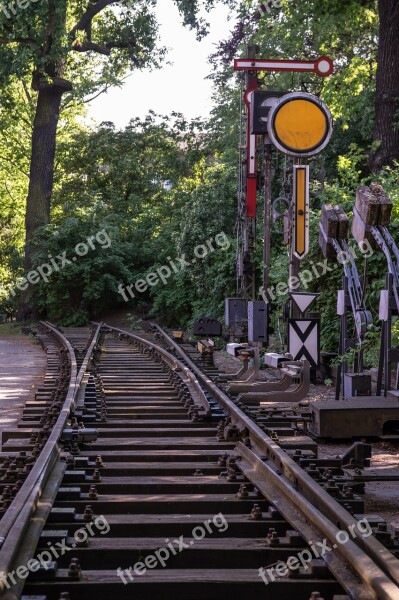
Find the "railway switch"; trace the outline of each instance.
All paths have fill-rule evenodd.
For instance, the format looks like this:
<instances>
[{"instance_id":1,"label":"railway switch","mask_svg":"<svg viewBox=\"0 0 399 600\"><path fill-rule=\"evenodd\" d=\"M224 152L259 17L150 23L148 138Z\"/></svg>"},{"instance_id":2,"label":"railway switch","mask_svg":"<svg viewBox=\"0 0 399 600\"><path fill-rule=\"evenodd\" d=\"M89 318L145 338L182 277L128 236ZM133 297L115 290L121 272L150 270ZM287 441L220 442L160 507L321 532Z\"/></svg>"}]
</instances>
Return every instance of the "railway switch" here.
<instances>
[{"instance_id":1,"label":"railway switch","mask_svg":"<svg viewBox=\"0 0 399 600\"><path fill-rule=\"evenodd\" d=\"M60 440L62 443L66 443L75 442L79 444L84 444L91 443L97 441L98 437L98 430L93 428L89 428L81 429L76 430L71 428L65 428L62 433Z\"/></svg>"}]
</instances>

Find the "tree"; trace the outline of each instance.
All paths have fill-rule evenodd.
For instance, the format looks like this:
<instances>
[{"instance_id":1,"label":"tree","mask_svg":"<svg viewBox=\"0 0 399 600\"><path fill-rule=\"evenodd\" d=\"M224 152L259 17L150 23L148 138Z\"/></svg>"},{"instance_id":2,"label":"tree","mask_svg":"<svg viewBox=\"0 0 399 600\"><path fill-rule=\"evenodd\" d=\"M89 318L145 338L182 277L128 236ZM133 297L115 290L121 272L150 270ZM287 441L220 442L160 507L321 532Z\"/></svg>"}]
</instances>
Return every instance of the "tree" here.
<instances>
[{"instance_id":1,"label":"tree","mask_svg":"<svg viewBox=\"0 0 399 600\"><path fill-rule=\"evenodd\" d=\"M7 291L22 269L22 257L23 253L25 200L28 188L29 178L29 145L34 115L33 108L31 104L29 91L24 80L18 81L14 77L2 92L2 104L0 114L0 314L15 314L16 306L16 298Z\"/></svg>"},{"instance_id":2,"label":"tree","mask_svg":"<svg viewBox=\"0 0 399 600\"><path fill-rule=\"evenodd\" d=\"M10 294L10 288L15 288L16 279L23 274L23 264L25 231L24 226L26 199L29 183L30 145L36 105L34 96L30 90L30 78L26 77L18 79L14 75L1 90L0 129L0 313L4 313L5 305L15 313L18 297L16 292ZM83 128L77 118L80 114L73 105L64 110L63 121L64 126L58 134L58 143L63 149L65 142ZM63 150L58 151L57 163L59 171L65 171L66 162ZM68 152L73 152L75 148L69 143Z\"/></svg>"},{"instance_id":3,"label":"tree","mask_svg":"<svg viewBox=\"0 0 399 600\"><path fill-rule=\"evenodd\" d=\"M165 51L157 45L157 22L153 10L158 0L98 0L84 4L79 0L49 0L18 9L19 5L9 3L0 14L0 80L5 86L12 76L22 77L31 74L32 88L36 104L32 135L29 184L26 212L26 236L25 269L29 269L31 264L31 251L29 243L36 229L49 222L54 173L57 130L63 103L78 102L90 94L102 92L111 85L120 85L124 75L133 68L140 69L159 65ZM184 24L196 29L198 38L206 33L206 22L196 17L201 6L209 10L217 0L174 0L184 19Z\"/></svg>"},{"instance_id":4,"label":"tree","mask_svg":"<svg viewBox=\"0 0 399 600\"><path fill-rule=\"evenodd\" d=\"M377 171L399 159L399 7L397 0L304 0L299 3L292 0L283 0L274 6L269 2L269 10L262 16L254 19L254 11L249 8L247 0L240 0L240 17L230 39L222 42L213 60L222 65L213 75L215 82L222 84L231 73L230 68L233 56L244 51L244 45L249 42L259 44L263 55L268 57L307 58L321 54L327 54L335 60L336 66L335 76L318 85L309 77L290 77L267 75L266 80L279 88L288 83L287 89L302 86L305 90L315 92L328 102L336 119L340 119L337 125L351 128L357 121L358 131L351 132L357 143L363 132L363 139L371 144L369 163L372 171ZM373 140L368 140L371 129Z\"/></svg>"},{"instance_id":5,"label":"tree","mask_svg":"<svg viewBox=\"0 0 399 600\"><path fill-rule=\"evenodd\" d=\"M395 0L379 0L378 4L380 24L379 39L377 62L378 66L376 79L375 122L374 138L375 142L375 150L371 153L370 164L373 171L378 171L384 166L392 164L394 160L399 161L399 3Z\"/></svg>"},{"instance_id":6,"label":"tree","mask_svg":"<svg viewBox=\"0 0 399 600\"><path fill-rule=\"evenodd\" d=\"M98 317L100 311L126 304L118 284L125 288L170 262L168 258L178 255L176 244L182 221L186 223L192 202L191 193L202 182L207 170L206 159L209 154L205 134L201 130L201 122L188 123L181 115L174 113L163 119L151 112L145 119L133 119L124 130L117 131L112 123L104 123L95 131L83 129L58 142L57 160L61 162L55 176L51 224L38 230L32 240L32 269L37 270L52 257L61 256L66 250L66 258L73 259L32 286L32 300L41 313L64 324L83 324L90 318ZM83 257L76 259L75 245L104 230L108 232L111 242L103 247L97 244ZM153 300L149 290L134 291L126 296L137 304ZM214 217L215 207L209 207L207 221ZM165 295L169 298L174 287L171 282ZM215 191L215 197L221 199L222 189ZM156 294L160 293L163 285L156 287Z\"/></svg>"}]
</instances>

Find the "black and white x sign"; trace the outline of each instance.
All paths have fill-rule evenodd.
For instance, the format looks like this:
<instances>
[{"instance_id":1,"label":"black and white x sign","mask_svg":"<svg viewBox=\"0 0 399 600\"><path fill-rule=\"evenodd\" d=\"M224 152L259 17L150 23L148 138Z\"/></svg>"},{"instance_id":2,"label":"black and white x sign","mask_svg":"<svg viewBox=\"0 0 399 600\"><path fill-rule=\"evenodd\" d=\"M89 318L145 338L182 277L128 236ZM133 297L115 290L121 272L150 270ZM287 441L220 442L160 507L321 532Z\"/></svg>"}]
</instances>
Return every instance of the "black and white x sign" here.
<instances>
[{"instance_id":1,"label":"black and white x sign","mask_svg":"<svg viewBox=\"0 0 399 600\"><path fill-rule=\"evenodd\" d=\"M292 355L294 360L308 360L311 367L315 368L319 365L320 343L320 319L288 319L288 352Z\"/></svg>"}]
</instances>

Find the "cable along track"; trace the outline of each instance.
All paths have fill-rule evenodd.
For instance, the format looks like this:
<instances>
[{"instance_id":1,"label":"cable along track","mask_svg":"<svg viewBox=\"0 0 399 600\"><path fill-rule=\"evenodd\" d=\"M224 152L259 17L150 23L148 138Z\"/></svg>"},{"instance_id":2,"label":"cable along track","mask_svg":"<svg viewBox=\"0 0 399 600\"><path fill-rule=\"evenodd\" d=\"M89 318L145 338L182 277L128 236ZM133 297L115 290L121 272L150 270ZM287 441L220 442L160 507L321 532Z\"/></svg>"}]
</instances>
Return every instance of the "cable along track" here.
<instances>
[{"instance_id":1,"label":"cable along track","mask_svg":"<svg viewBox=\"0 0 399 600\"><path fill-rule=\"evenodd\" d=\"M28 516L16 522L16 512L5 512L0 528L6 538L0 551L0 570L3 574L3 598L39 596L52 600L108 599L111 592L120 599L175 598L179 600L217 600L224 594L252 599L341 600L345 599L399 599L399 564L395 557L372 536L352 538L321 558L313 558L306 568L294 569L266 584L258 569L283 563L309 548L308 543L335 545L338 532L358 525L356 519L314 481L193 364L181 360L145 338L99 324L75 382L72 374L67 400L44 449L47 478L42 477L40 494L33 484L22 505L21 514ZM97 428L98 439L89 444L60 443L60 436L76 411L87 428ZM48 564L19 579L15 573L30 560L48 556ZM4 579L13 570L18 585L10 585L10 579ZM73 364L73 347L68 349Z\"/></svg>"}]
</instances>

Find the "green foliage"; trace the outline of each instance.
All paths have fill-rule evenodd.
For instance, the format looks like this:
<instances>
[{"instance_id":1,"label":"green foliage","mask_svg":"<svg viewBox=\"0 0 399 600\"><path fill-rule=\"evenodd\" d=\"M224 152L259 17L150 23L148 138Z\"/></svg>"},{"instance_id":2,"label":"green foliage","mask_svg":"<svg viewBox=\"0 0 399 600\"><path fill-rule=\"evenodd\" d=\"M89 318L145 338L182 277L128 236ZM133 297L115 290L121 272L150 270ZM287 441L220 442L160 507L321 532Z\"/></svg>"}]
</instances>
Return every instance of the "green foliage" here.
<instances>
[{"instance_id":1,"label":"green foliage","mask_svg":"<svg viewBox=\"0 0 399 600\"><path fill-rule=\"evenodd\" d=\"M363 352L363 362L366 367L377 367L379 362L379 351L380 337L381 333L379 328L373 325L369 325L361 344L359 340L354 347L349 349L343 354L337 356L331 360L331 366L337 366L344 362L349 366L353 367L360 352Z\"/></svg>"},{"instance_id":2,"label":"green foliage","mask_svg":"<svg viewBox=\"0 0 399 600\"><path fill-rule=\"evenodd\" d=\"M21 274L24 231L24 202L27 192L29 177L29 154L26 148L30 142L30 129L33 118L33 111L25 81L17 81L14 77L5 89L1 92L3 100L0 107L0 282L4 287L0 286L0 311L11 315L16 309L16 304L8 297L6 286L12 284L15 276Z\"/></svg>"},{"instance_id":3,"label":"green foliage","mask_svg":"<svg viewBox=\"0 0 399 600\"><path fill-rule=\"evenodd\" d=\"M127 318L128 321L130 325L130 329L133 331L141 330L141 319L137 318L137 316L130 313L128 313Z\"/></svg>"},{"instance_id":4,"label":"green foliage","mask_svg":"<svg viewBox=\"0 0 399 600\"><path fill-rule=\"evenodd\" d=\"M0 12L0 82L7 85L13 77L23 78L33 75L36 85L39 80L51 82L57 76L73 82L73 90L64 96L64 106L77 101L112 85L121 85L123 78L129 70L160 66L166 50L159 45L158 28L156 17L157 0L110 0L95 4L83 3L79 0L55 0L51 3L33 2L23 11L16 6L16 17L3 8ZM232 5L232 0L175 0L185 25L196 30L199 39L207 34L207 22L198 15L202 8L209 10L219 1Z\"/></svg>"},{"instance_id":5,"label":"green foliage","mask_svg":"<svg viewBox=\"0 0 399 600\"><path fill-rule=\"evenodd\" d=\"M189 261L196 260L193 264L178 274L165 286L153 288L154 310L170 323L186 324L194 321L204 313L219 318L223 315L224 298L232 292L235 274L234 243L231 238L235 216L235 181L234 172L220 165L206 167L203 161L199 185L190 192L184 191L185 201L176 223L178 229L170 236L175 248L173 256L185 256ZM207 254L202 258L196 258L195 252L198 247L197 254ZM174 193L179 197L181 192L179 187ZM205 251L199 248L204 247Z\"/></svg>"},{"instance_id":6,"label":"green foliage","mask_svg":"<svg viewBox=\"0 0 399 600\"><path fill-rule=\"evenodd\" d=\"M247 19L255 4L247 0L223 0L225 4L238 7L239 22L232 39L222 43L214 58L215 107L208 122L188 122L179 114L160 117L151 112L144 120L135 119L121 132L108 122L93 131L77 123L84 113L81 101L111 85L120 85L128 70L157 67L163 61L164 49L159 45L155 12L156 0L111 3L93 19L91 28L78 25L87 8L79 1L54 0L56 20L50 41L47 28L53 3L34 3L11 23L0 13L0 82L0 276L5 288L0 289L0 313L13 314L15 300L7 297L6 288L22 275L23 221L29 173L30 142L37 92L30 89L32 74L40 73L43 82L57 76L73 81L73 90L64 93L58 139L51 225L39 231L34 240L34 269L65 252L72 258L77 244L104 229L113 241L109 248L97 248L34 286L34 299L42 314L65 324L80 324L124 303L117 286L133 284L182 256L191 262L195 250L223 232L230 243L226 250L214 243L214 250L139 295L128 303L135 309L147 304L167 325L188 326L205 313L222 319L224 297L235 294L235 231L239 132L238 127L242 77L232 71L232 57L244 55L246 43L258 43L264 57L308 59L326 53L337 63L335 76L323 80L311 74L265 74L264 86L275 90L303 90L317 94L329 105L336 123L330 146L312 163L311 250L301 269L311 271L324 261L318 246L319 209L323 203L341 204L351 217L357 185L371 183L367 159L372 143L378 22L376 1L349 0L286 0L255 24ZM321 294L314 309L321 313L323 350L337 350L339 325L336 315L336 291L341 288L343 269L333 261L327 262L333 270L314 278L307 289ZM366 304L374 317L374 328L367 333L364 349L366 362L375 365L378 342L378 301L386 270L384 257L376 251L367 261L358 253L358 272L368 274ZM184 24L202 37L208 27L199 10L210 10L217 0L176 0ZM375 181L384 187L394 201L394 218L390 229L399 243L399 166L381 171ZM288 280L288 254L279 234L272 232L271 287ZM273 195L280 195L284 157L277 157ZM262 224L259 218L256 264L260 275L262 266ZM325 185L320 191L319 170L325 171ZM277 297L278 310L287 297Z\"/></svg>"},{"instance_id":7,"label":"green foliage","mask_svg":"<svg viewBox=\"0 0 399 600\"><path fill-rule=\"evenodd\" d=\"M125 266L132 249L132 244L122 240L118 228L108 226L106 223L98 222L94 217L86 218L67 218L59 225L50 225L38 231L33 242L33 271L47 264L52 265L51 258L55 259L60 268L52 272L47 281L42 278L34 287L34 298L39 309L50 318L65 325L81 325L101 314L105 310L114 305L118 285L121 280L130 277L130 270ZM107 231L111 244L93 241L94 249L89 246L88 252L83 256L79 256L76 250L77 244L86 243L89 236L95 236L102 231ZM69 262L64 267L58 258L64 253ZM100 239L105 239L103 235Z\"/></svg>"},{"instance_id":8,"label":"green foliage","mask_svg":"<svg viewBox=\"0 0 399 600\"><path fill-rule=\"evenodd\" d=\"M106 310L124 302L117 287L131 285L172 261L179 266L178 257L185 256L192 261L197 246L205 244L206 257L197 257L195 263L173 275L168 281L135 296L131 303L139 308L141 303L152 302L157 313L174 324L185 324L204 311L221 317L225 294L234 281L234 248L231 238L235 217L236 192L234 169L224 167L221 157L211 156L207 136L198 122L189 124L179 114L167 119L151 114L142 121L135 118L125 130L117 132L111 123L104 123L95 133L80 128L58 145L58 155L68 176L58 176L56 181L52 223L38 232L33 243L33 270L65 252L68 258L74 257L76 245L102 230L106 230L113 242L109 248L97 247L75 261L34 286L34 300L40 311L65 324L80 324Z\"/></svg>"},{"instance_id":9,"label":"green foliage","mask_svg":"<svg viewBox=\"0 0 399 600\"><path fill-rule=\"evenodd\" d=\"M207 12L208 12L214 7L218 0L174 0L183 18L183 23L184 25L196 30L198 40L202 39L207 34L209 23L203 18L197 16L201 7ZM223 0L225 4L233 8L236 6L236 0Z\"/></svg>"},{"instance_id":10,"label":"green foliage","mask_svg":"<svg viewBox=\"0 0 399 600\"><path fill-rule=\"evenodd\" d=\"M82 115L83 101L88 102L90 95L97 95L112 86L121 86L124 78L131 70L160 67L166 51L159 43L156 11L157 0L109 0L93 3L76 0L56 0L49 2L33 2L22 8L14 0L2 4L0 14L0 223L0 280L4 286L10 285L21 272L25 202L28 190L32 132L39 90L57 88L57 93L62 96L61 110L53 113L48 105L44 111L50 122L59 123L55 189L56 194L66 193L71 172L69 168L77 154L72 142L84 138L78 135L75 118ZM207 23L198 16L201 9L209 10L219 1L229 4L232 0L175 0L184 24L196 30L199 38L207 33ZM30 194L30 218L35 228L37 206L41 204L35 188ZM0 291L0 302L4 307L10 303L3 287ZM53 191L50 177L42 197L50 198ZM36 137L45 137L45 127L36 128ZM33 165L43 163L44 157L35 156ZM47 216L43 209L39 222L47 222ZM86 206L82 205L81 214L86 215ZM47 164L48 171L52 172L52 164ZM166 161L168 155L166 151L162 155ZM92 206L93 196L88 203Z\"/></svg>"}]
</instances>

